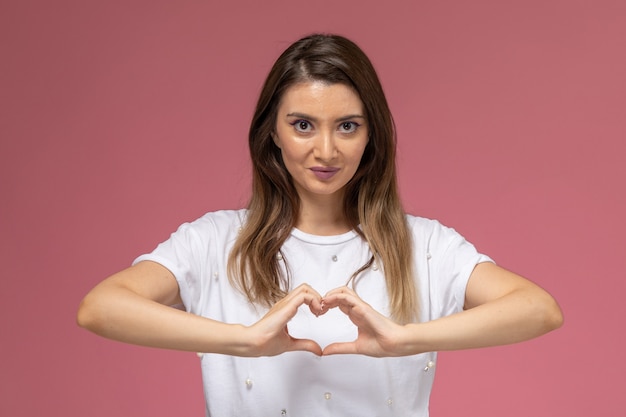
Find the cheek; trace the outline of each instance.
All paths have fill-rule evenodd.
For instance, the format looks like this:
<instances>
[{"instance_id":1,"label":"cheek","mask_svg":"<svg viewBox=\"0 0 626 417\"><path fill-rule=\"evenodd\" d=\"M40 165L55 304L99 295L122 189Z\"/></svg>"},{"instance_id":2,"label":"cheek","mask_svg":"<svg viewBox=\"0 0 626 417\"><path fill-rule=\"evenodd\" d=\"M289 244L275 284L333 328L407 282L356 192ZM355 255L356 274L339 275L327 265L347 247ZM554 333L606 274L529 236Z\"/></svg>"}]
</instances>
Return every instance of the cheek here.
<instances>
[{"instance_id":1,"label":"cheek","mask_svg":"<svg viewBox=\"0 0 626 417\"><path fill-rule=\"evenodd\" d=\"M289 158L295 160L300 160L306 157L309 152L309 148L305 142L299 142L289 137L285 138L284 137L280 140L281 146L280 148L285 158Z\"/></svg>"},{"instance_id":2,"label":"cheek","mask_svg":"<svg viewBox=\"0 0 626 417\"><path fill-rule=\"evenodd\" d=\"M351 158L355 164L359 165L364 153L367 146L367 141L354 149L351 155Z\"/></svg>"},{"instance_id":3,"label":"cheek","mask_svg":"<svg viewBox=\"0 0 626 417\"><path fill-rule=\"evenodd\" d=\"M280 149L283 162L289 171L291 171L298 165L303 162L302 152L298 152L298 149L283 142Z\"/></svg>"}]
</instances>

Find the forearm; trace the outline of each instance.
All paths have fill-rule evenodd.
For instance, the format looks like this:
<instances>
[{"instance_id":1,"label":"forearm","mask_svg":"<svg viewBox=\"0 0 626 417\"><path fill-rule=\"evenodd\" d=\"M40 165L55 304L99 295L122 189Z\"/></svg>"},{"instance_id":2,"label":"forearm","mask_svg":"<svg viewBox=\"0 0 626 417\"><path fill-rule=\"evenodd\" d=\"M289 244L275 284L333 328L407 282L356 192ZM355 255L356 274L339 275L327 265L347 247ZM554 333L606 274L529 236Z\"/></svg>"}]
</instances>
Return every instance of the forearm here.
<instances>
[{"instance_id":1,"label":"forearm","mask_svg":"<svg viewBox=\"0 0 626 417\"><path fill-rule=\"evenodd\" d=\"M519 289L497 299L459 313L428 322L404 326L400 344L405 352L415 353L434 351L468 349L516 343L534 338L557 328L562 324L562 318L560 310L553 298L541 290L534 288Z\"/></svg>"},{"instance_id":2,"label":"forearm","mask_svg":"<svg viewBox=\"0 0 626 417\"><path fill-rule=\"evenodd\" d=\"M142 297L125 288L104 285L88 295L81 304L78 315L78 324L83 327L101 336L128 343L153 347L198 352L209 352L243 356L250 355L249 338L245 337L245 326L222 323L179 310Z\"/></svg>"}]
</instances>

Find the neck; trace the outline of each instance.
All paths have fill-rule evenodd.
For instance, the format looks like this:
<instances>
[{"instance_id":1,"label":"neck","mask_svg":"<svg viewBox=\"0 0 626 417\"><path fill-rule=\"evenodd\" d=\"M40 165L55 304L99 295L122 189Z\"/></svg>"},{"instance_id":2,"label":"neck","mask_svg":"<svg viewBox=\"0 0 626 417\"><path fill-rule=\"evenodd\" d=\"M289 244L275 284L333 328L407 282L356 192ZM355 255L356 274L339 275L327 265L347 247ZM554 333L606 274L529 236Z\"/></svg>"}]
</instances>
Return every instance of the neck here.
<instances>
[{"instance_id":1,"label":"neck","mask_svg":"<svg viewBox=\"0 0 626 417\"><path fill-rule=\"evenodd\" d=\"M296 223L296 227L303 232L316 235L328 236L341 234L347 232L351 229L343 212L342 200L343 196L336 198L339 196L329 196L323 199L317 198L312 200L301 197L300 212Z\"/></svg>"}]
</instances>

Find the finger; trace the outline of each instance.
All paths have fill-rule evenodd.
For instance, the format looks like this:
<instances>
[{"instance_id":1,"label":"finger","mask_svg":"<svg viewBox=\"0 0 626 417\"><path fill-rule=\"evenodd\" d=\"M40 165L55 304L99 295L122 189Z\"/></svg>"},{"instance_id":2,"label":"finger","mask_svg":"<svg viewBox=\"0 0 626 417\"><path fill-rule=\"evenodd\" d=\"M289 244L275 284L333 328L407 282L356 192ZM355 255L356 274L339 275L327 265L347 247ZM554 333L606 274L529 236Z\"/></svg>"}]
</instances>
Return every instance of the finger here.
<instances>
[{"instance_id":1,"label":"finger","mask_svg":"<svg viewBox=\"0 0 626 417\"><path fill-rule=\"evenodd\" d=\"M350 294L358 297L355 291L350 288L346 286L342 286L334 289L328 292L324 297L325 298L328 296L339 294Z\"/></svg>"},{"instance_id":2,"label":"finger","mask_svg":"<svg viewBox=\"0 0 626 417\"><path fill-rule=\"evenodd\" d=\"M340 307L341 308L351 309L359 305L365 304L359 297L352 293L348 292L335 292L333 291L325 296L322 300L323 305L325 309L328 308Z\"/></svg>"},{"instance_id":3,"label":"finger","mask_svg":"<svg viewBox=\"0 0 626 417\"><path fill-rule=\"evenodd\" d=\"M309 304L315 301L320 302L322 298L320 294L317 291L307 284L301 284L290 292L288 296L292 296L296 298L302 298Z\"/></svg>"},{"instance_id":4,"label":"finger","mask_svg":"<svg viewBox=\"0 0 626 417\"><path fill-rule=\"evenodd\" d=\"M304 304L308 305L313 314L318 315L322 313L321 298L320 294L312 288L306 284L302 284L290 292L282 299L274 305L274 310L278 311L283 310L288 310L288 319L290 319L296 314L299 307Z\"/></svg>"},{"instance_id":5,"label":"finger","mask_svg":"<svg viewBox=\"0 0 626 417\"><path fill-rule=\"evenodd\" d=\"M339 292L326 297L322 301L324 309L338 308L344 314L358 327L371 325L372 320L375 320L380 314L368 304L358 297L351 294Z\"/></svg>"},{"instance_id":6,"label":"finger","mask_svg":"<svg viewBox=\"0 0 626 417\"><path fill-rule=\"evenodd\" d=\"M311 312L317 316L323 313L322 304L322 298L320 294L315 290L307 284L302 284L291 292L298 302L299 302L298 307L303 304L308 305Z\"/></svg>"}]
</instances>

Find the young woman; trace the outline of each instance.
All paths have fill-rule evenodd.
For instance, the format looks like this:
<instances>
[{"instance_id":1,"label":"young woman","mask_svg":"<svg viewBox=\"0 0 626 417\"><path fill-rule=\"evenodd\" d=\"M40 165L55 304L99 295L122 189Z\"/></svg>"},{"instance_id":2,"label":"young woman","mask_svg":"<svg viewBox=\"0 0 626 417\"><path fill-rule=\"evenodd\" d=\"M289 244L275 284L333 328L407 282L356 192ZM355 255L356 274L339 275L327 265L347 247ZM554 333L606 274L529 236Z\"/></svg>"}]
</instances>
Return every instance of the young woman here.
<instances>
[{"instance_id":1,"label":"young woman","mask_svg":"<svg viewBox=\"0 0 626 417\"><path fill-rule=\"evenodd\" d=\"M397 192L394 125L382 88L370 61L354 43L337 35L313 35L295 42L277 59L264 84L250 128L249 143L253 167L253 193L247 209L213 212L183 226L151 253L139 257L131 267L104 280L85 297L78 312L78 324L102 336L134 344L200 352L208 416L428 416L428 402L436 366L436 351L510 344L535 337L561 326L562 316L555 299L533 283L498 266L455 232L435 221L404 214ZM185 311L170 307L182 304Z\"/></svg>"}]
</instances>

